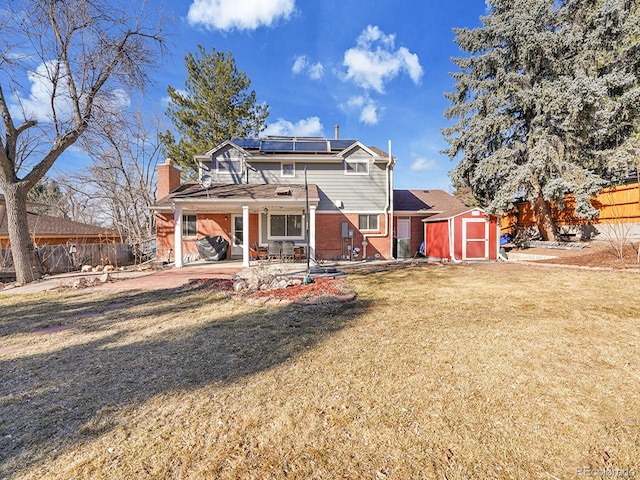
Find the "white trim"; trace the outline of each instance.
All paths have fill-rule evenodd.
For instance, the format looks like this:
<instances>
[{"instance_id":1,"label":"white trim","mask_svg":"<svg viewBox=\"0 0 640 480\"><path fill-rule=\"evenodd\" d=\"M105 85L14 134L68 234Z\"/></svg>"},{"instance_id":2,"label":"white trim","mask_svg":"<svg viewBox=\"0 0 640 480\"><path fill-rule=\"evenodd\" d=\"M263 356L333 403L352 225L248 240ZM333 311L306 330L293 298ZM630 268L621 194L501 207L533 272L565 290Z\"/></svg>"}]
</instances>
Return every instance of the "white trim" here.
<instances>
[{"instance_id":1,"label":"white trim","mask_svg":"<svg viewBox=\"0 0 640 480\"><path fill-rule=\"evenodd\" d=\"M242 206L243 218L243 267L248 268L250 265L250 258L249 235L249 206Z\"/></svg>"},{"instance_id":2,"label":"white trim","mask_svg":"<svg viewBox=\"0 0 640 480\"><path fill-rule=\"evenodd\" d=\"M179 205L175 205L174 216L174 247L175 267L179 268L183 267L183 256L182 233L182 207Z\"/></svg>"},{"instance_id":3,"label":"white trim","mask_svg":"<svg viewBox=\"0 0 640 480\"><path fill-rule=\"evenodd\" d=\"M358 213L358 230L361 232L379 232L380 230L380 214L375 213L373 214L360 213L359 215ZM376 217L376 221L377 225L376 228L360 228L360 217L362 216L372 217ZM367 224L369 224L369 217L367 220Z\"/></svg>"},{"instance_id":4,"label":"white trim","mask_svg":"<svg viewBox=\"0 0 640 480\"><path fill-rule=\"evenodd\" d=\"M338 153L337 156L344 157L350 152L358 148L362 149L372 157L374 161L379 160L384 160L386 163L386 158L378 154L359 141L357 141Z\"/></svg>"},{"instance_id":5,"label":"white trim","mask_svg":"<svg viewBox=\"0 0 640 480\"><path fill-rule=\"evenodd\" d=\"M462 218L462 260L489 260L489 226L490 222L485 218ZM467 239L467 227L469 223L484 223L484 239ZM484 257L467 257L467 242L472 242L477 243L484 242Z\"/></svg>"},{"instance_id":6,"label":"white trim","mask_svg":"<svg viewBox=\"0 0 640 480\"><path fill-rule=\"evenodd\" d=\"M278 211L274 214L270 210L267 215L267 240L304 240L305 229L303 223L303 216L301 212L297 211ZM301 216L301 236L275 236L271 234L271 215L296 216ZM286 219L285 224L286 226Z\"/></svg>"},{"instance_id":7,"label":"white trim","mask_svg":"<svg viewBox=\"0 0 640 480\"><path fill-rule=\"evenodd\" d=\"M281 161L280 163L281 167L280 176L286 178L293 178L297 175L296 174L295 162L289 161ZM285 174L284 169L285 164L286 165L291 165L293 168L293 174Z\"/></svg>"},{"instance_id":8,"label":"white trim","mask_svg":"<svg viewBox=\"0 0 640 480\"><path fill-rule=\"evenodd\" d=\"M351 176L369 176L370 172L370 159L355 159L344 158L344 175ZM357 167L354 171L347 170L347 165L351 163L358 164L366 164L366 172L357 171Z\"/></svg>"},{"instance_id":9,"label":"white trim","mask_svg":"<svg viewBox=\"0 0 640 480\"><path fill-rule=\"evenodd\" d=\"M243 243L236 244L235 240L236 228L236 222L235 224L237 218L243 218L243 214L231 214L231 255L237 255L242 252ZM242 227L243 239L244 242L244 221Z\"/></svg>"},{"instance_id":10,"label":"white trim","mask_svg":"<svg viewBox=\"0 0 640 480\"><path fill-rule=\"evenodd\" d=\"M315 262L316 256L316 206L310 206L309 209L309 244L309 259L314 260Z\"/></svg>"},{"instance_id":11,"label":"white trim","mask_svg":"<svg viewBox=\"0 0 640 480\"><path fill-rule=\"evenodd\" d=\"M184 220L184 217L195 217L195 231L194 235L185 235L184 232L182 234L183 238L194 239L192 238L197 238L198 234L198 217L196 213L191 213L187 212L182 214L182 219ZM182 227L180 228L184 228L187 226L187 222L183 221L182 223Z\"/></svg>"},{"instance_id":12,"label":"white trim","mask_svg":"<svg viewBox=\"0 0 640 480\"><path fill-rule=\"evenodd\" d=\"M244 159L240 158L229 159L225 158L221 159L216 157L215 162L215 174L224 173L229 173L242 174L243 168ZM239 169L223 168L222 170L220 167L220 163L239 163Z\"/></svg>"}]
</instances>

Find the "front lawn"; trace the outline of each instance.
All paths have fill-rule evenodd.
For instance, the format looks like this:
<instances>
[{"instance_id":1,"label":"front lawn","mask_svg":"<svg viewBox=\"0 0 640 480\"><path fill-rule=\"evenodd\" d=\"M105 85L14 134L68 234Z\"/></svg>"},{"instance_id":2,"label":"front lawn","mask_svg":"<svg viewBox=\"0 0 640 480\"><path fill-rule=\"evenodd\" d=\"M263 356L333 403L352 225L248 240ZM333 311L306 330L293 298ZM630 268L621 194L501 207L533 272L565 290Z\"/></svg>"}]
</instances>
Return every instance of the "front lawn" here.
<instances>
[{"instance_id":1,"label":"front lawn","mask_svg":"<svg viewBox=\"0 0 640 480\"><path fill-rule=\"evenodd\" d=\"M245 303L224 292L190 289L162 292L99 293L90 291L0 297L0 478L193 478L319 478L405 479L573 478L614 473L640 476L640 339L639 274L587 271L505 264L438 267L426 266L349 275L348 282L359 294L357 304L320 309L307 307L264 308ZM60 325L72 328L54 332L43 329Z\"/></svg>"}]
</instances>

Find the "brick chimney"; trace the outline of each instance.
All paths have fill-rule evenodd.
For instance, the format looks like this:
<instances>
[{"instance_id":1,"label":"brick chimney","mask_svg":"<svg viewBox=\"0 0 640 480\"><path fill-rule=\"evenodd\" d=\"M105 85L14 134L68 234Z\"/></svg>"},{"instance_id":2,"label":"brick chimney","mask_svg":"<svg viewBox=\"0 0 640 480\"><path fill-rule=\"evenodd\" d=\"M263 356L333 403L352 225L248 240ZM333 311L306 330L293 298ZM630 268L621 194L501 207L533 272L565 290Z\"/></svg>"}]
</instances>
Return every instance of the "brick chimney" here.
<instances>
[{"instance_id":1,"label":"brick chimney","mask_svg":"<svg viewBox=\"0 0 640 480\"><path fill-rule=\"evenodd\" d=\"M167 158L164 164L157 164L157 198L158 200L164 197L179 186L181 181L180 178L181 170L174 165L172 159Z\"/></svg>"}]
</instances>

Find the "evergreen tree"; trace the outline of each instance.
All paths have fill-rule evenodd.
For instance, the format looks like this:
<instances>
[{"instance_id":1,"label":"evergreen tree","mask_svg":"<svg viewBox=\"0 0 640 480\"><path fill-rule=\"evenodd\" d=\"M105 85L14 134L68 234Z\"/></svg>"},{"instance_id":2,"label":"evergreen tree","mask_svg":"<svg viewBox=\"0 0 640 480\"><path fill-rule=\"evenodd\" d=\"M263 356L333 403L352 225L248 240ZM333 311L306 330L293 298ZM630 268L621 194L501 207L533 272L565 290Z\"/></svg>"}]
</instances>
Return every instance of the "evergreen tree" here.
<instances>
[{"instance_id":1,"label":"evergreen tree","mask_svg":"<svg viewBox=\"0 0 640 480\"><path fill-rule=\"evenodd\" d=\"M179 136L178 142L170 130L161 136L165 146L165 153L179 164L194 169L194 155L204 153L220 143L233 137L256 136L266 127L265 121L268 115L268 105L264 104L260 105L256 104L256 94L254 90L249 91L251 83L246 74L238 71L231 53L224 54L213 49L208 54L202 46L198 46L198 51L195 55L190 53L184 58L188 76L183 92L169 86L168 91L170 102L166 113L171 120Z\"/></svg>"},{"instance_id":2,"label":"evergreen tree","mask_svg":"<svg viewBox=\"0 0 640 480\"><path fill-rule=\"evenodd\" d=\"M621 148L637 127L640 107L638 28L639 9L637 2L626 0L490 0L490 9L478 29L455 29L457 44L470 56L453 59L461 71L452 75L456 80L456 92L446 95L452 104L444 114L450 119L458 118L458 123L442 131L450 146L445 153L460 161L450 174L455 186L471 186L474 195L485 203L490 211L503 212L511 208L517 195L532 202L542 239L556 239L556 227L552 219L550 202L554 200L562 207L565 194L574 194L576 201L576 213L583 218L592 218L598 213L589 201L604 185L625 173L631 159Z\"/></svg>"}]
</instances>

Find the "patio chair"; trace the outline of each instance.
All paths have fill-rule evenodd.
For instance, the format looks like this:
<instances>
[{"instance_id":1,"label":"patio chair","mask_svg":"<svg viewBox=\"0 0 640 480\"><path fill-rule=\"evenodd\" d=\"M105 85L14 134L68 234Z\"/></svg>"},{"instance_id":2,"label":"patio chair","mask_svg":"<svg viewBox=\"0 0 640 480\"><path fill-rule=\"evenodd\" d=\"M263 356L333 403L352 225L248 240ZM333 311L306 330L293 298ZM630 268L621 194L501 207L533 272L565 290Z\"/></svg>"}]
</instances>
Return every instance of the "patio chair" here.
<instances>
[{"instance_id":1,"label":"patio chair","mask_svg":"<svg viewBox=\"0 0 640 480\"><path fill-rule=\"evenodd\" d=\"M282 250L281 255L282 259L286 261L287 260L293 261L294 257L295 244L291 241L284 241L282 244Z\"/></svg>"},{"instance_id":2,"label":"patio chair","mask_svg":"<svg viewBox=\"0 0 640 480\"><path fill-rule=\"evenodd\" d=\"M274 242L269 242L267 249L267 256L268 260L279 259L281 258L282 242L278 241L272 241Z\"/></svg>"}]
</instances>

